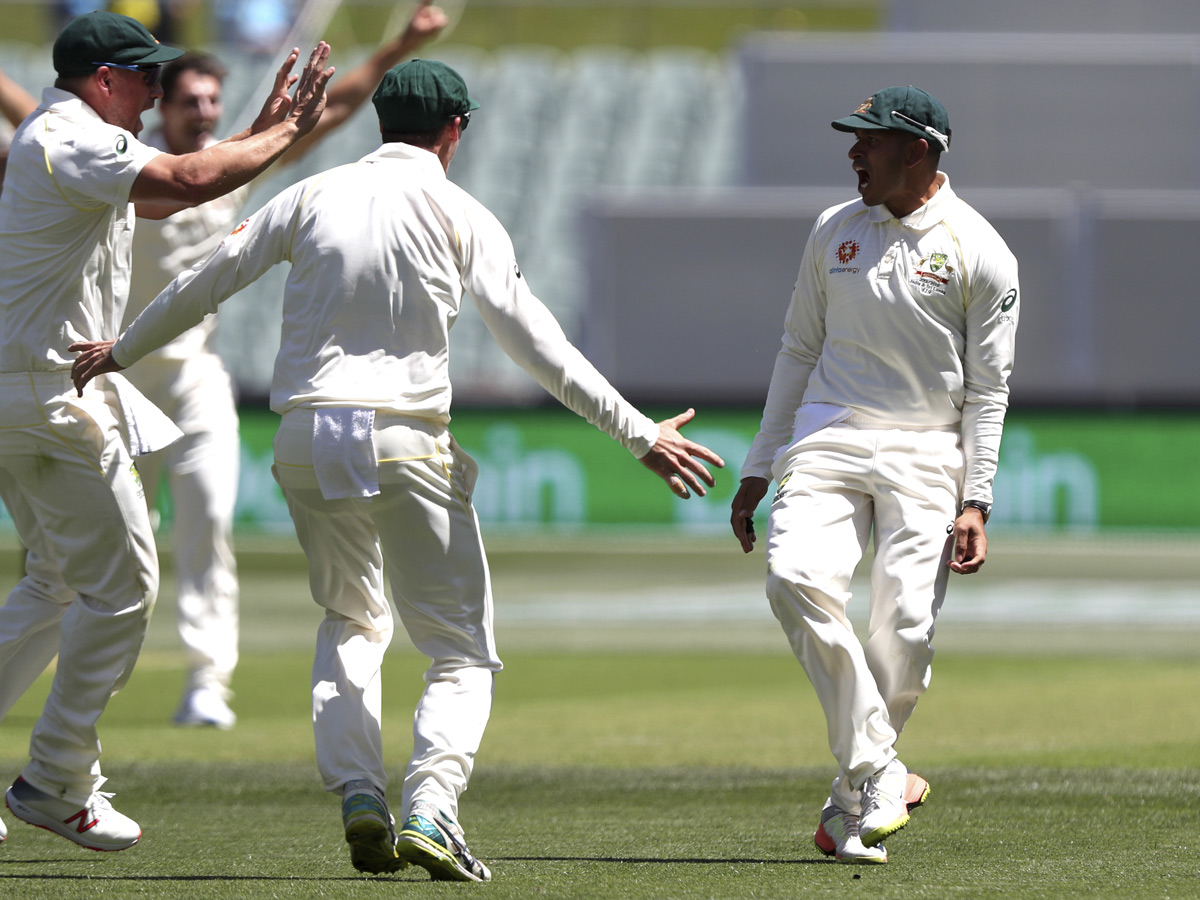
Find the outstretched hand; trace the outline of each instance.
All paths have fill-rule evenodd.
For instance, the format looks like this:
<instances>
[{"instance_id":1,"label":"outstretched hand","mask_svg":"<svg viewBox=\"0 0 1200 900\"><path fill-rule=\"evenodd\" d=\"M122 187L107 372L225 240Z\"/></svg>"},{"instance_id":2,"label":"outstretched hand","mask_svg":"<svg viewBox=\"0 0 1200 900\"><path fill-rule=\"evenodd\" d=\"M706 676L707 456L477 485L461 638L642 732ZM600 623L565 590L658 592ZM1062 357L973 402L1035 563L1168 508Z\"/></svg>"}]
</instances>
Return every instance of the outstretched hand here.
<instances>
[{"instance_id":1,"label":"outstretched hand","mask_svg":"<svg viewBox=\"0 0 1200 900\"><path fill-rule=\"evenodd\" d=\"M251 127L251 132L256 134L283 121L290 111L292 101L289 92L291 88L299 79L298 75L290 74L299 56L299 49L294 47L276 73L272 88L263 106Z\"/></svg>"},{"instance_id":2,"label":"outstretched hand","mask_svg":"<svg viewBox=\"0 0 1200 900\"><path fill-rule=\"evenodd\" d=\"M683 499L689 498L691 490L701 496L706 494L706 485L712 487L715 483L715 479L703 462L707 462L719 468L725 466L722 458L710 449L684 437L678 430L694 418L696 412L690 408L683 413L658 423L659 435L654 447L641 460L642 464L665 480L675 494Z\"/></svg>"},{"instance_id":3,"label":"outstretched hand","mask_svg":"<svg viewBox=\"0 0 1200 900\"><path fill-rule=\"evenodd\" d=\"M324 68L329 56L330 46L322 41L314 49L300 76L291 73L299 55L299 49L294 47L277 71L272 88L258 116L251 127L251 133L259 133L290 118L294 119L302 134L311 130L319 119L326 103L325 86L336 70L332 67ZM296 88L294 97L289 92L295 84Z\"/></svg>"},{"instance_id":4,"label":"outstretched hand","mask_svg":"<svg viewBox=\"0 0 1200 900\"><path fill-rule=\"evenodd\" d=\"M83 388L88 382L99 375L123 370L123 366L116 364L111 355L111 348L116 341L87 341L75 342L68 346L68 350L79 354L72 366L71 373L72 380L77 390L78 395L82 396Z\"/></svg>"},{"instance_id":5,"label":"outstretched hand","mask_svg":"<svg viewBox=\"0 0 1200 900\"><path fill-rule=\"evenodd\" d=\"M294 121L302 134L308 133L317 123L325 106L326 101L325 88L335 71L334 67L324 68L330 53L330 46L322 40L313 51L296 88L288 118Z\"/></svg>"},{"instance_id":6,"label":"outstretched hand","mask_svg":"<svg viewBox=\"0 0 1200 900\"><path fill-rule=\"evenodd\" d=\"M449 24L449 18L442 8L432 5L434 0L420 0L410 18L402 38L411 52L438 35Z\"/></svg>"}]
</instances>

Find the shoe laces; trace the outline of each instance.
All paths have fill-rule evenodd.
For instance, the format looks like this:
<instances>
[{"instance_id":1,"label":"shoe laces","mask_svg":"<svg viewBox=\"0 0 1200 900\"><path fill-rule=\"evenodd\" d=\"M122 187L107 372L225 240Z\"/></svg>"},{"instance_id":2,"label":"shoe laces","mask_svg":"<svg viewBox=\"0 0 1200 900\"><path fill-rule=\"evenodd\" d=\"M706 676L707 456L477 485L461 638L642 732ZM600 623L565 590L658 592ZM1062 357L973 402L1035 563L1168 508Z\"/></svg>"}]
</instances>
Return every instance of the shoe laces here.
<instances>
[{"instance_id":1,"label":"shoe laces","mask_svg":"<svg viewBox=\"0 0 1200 900\"><path fill-rule=\"evenodd\" d=\"M415 825L417 830L436 841L460 859L468 868L473 869L477 862L465 844L465 834L460 826L446 814L427 803L422 802L414 805L410 813L409 822Z\"/></svg>"},{"instance_id":2,"label":"shoe laces","mask_svg":"<svg viewBox=\"0 0 1200 900\"><path fill-rule=\"evenodd\" d=\"M115 792L106 792L94 791L87 805L94 813L101 811L112 811L111 798L115 796Z\"/></svg>"},{"instance_id":3,"label":"shoe laces","mask_svg":"<svg viewBox=\"0 0 1200 900\"><path fill-rule=\"evenodd\" d=\"M95 813L99 811L112 811L111 798L115 796L115 792L107 792L99 790L107 780L107 776L99 776L94 784L92 792L85 806Z\"/></svg>"},{"instance_id":4,"label":"shoe laces","mask_svg":"<svg viewBox=\"0 0 1200 900\"><path fill-rule=\"evenodd\" d=\"M859 837L860 832L859 823L859 817L836 807L826 807L833 811L827 815L823 814L822 823L830 837L836 841L843 844L850 839Z\"/></svg>"},{"instance_id":5,"label":"shoe laces","mask_svg":"<svg viewBox=\"0 0 1200 900\"><path fill-rule=\"evenodd\" d=\"M889 804L894 805L904 805L904 793L896 794L889 793L882 785L882 778L873 776L867 779L862 790L862 811L861 816L865 817L870 813Z\"/></svg>"}]
</instances>

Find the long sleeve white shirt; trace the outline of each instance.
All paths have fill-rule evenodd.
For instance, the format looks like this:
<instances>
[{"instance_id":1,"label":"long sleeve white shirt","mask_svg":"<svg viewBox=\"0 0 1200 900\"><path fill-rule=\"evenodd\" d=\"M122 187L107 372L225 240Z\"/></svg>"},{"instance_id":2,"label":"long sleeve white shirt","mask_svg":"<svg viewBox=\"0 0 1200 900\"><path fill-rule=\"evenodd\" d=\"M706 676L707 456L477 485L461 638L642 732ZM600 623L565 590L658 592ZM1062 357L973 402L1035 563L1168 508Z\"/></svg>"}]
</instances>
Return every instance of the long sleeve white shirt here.
<instances>
[{"instance_id":1,"label":"long sleeve white shirt","mask_svg":"<svg viewBox=\"0 0 1200 900\"><path fill-rule=\"evenodd\" d=\"M384 410L449 422L452 393L448 367L448 334L468 293L500 347L556 398L641 458L657 441L658 426L628 403L567 339L554 317L530 290L517 265L509 235L489 211L449 179L437 157L425 149L390 143L359 161L309 178L287 189L235 229L206 261L175 279L129 327L113 348L113 359L125 367L216 311L218 304L282 260L292 264L285 288L280 350L275 361L270 406L280 414L297 407L348 406Z\"/></svg>"},{"instance_id":2,"label":"long sleeve white shirt","mask_svg":"<svg viewBox=\"0 0 1200 900\"><path fill-rule=\"evenodd\" d=\"M866 207L860 199L825 210L813 227L803 257L767 397L762 423L742 469L742 477L770 477L773 460L797 438L794 430L800 405L818 403L843 408L872 421L903 427L960 426L966 462L963 498L990 501L1008 395L1007 382L1013 363L1018 310L1017 262L999 235L983 217L954 194L944 173L938 173L940 187L929 202L903 219L894 218L884 205Z\"/></svg>"},{"instance_id":3,"label":"long sleeve white shirt","mask_svg":"<svg viewBox=\"0 0 1200 900\"><path fill-rule=\"evenodd\" d=\"M200 263L219 245L244 216L243 208L250 191L250 185L243 185L227 194L196 206L183 209L162 220L140 219L133 237L133 260L128 300L122 325L127 325L180 273ZM203 352L214 352L211 341L217 323L210 317L155 352L157 358L183 361ZM156 129L143 136L143 143L164 152L170 152L161 129ZM206 146L218 143L213 138Z\"/></svg>"}]
</instances>

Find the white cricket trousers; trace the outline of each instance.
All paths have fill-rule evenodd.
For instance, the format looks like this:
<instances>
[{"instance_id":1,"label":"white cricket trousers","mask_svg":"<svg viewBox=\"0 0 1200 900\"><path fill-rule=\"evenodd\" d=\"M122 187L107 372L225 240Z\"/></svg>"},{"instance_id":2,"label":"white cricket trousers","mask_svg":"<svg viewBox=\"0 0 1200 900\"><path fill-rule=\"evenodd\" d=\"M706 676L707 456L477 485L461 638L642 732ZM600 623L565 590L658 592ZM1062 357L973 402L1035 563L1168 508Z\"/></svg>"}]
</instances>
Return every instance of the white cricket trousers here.
<instances>
[{"instance_id":1,"label":"white cricket trousers","mask_svg":"<svg viewBox=\"0 0 1200 900\"><path fill-rule=\"evenodd\" d=\"M122 374L177 425L184 435L165 449L137 458L149 508L154 509L157 489L165 474L173 502L172 544L177 582L177 627L188 667L183 693L206 687L227 697L238 658L239 623L238 590L233 535L240 457L239 424L231 379L219 356L205 352L183 359L149 356Z\"/></svg>"},{"instance_id":2,"label":"white cricket trousers","mask_svg":"<svg viewBox=\"0 0 1200 900\"><path fill-rule=\"evenodd\" d=\"M392 614L384 590L384 568L400 620L416 648L431 660L414 718L412 755L404 780L402 810L405 815L415 801L428 801L458 820L458 797L465 791L491 710L494 674L503 667L495 649L491 584L478 522L470 498L478 468L440 423L380 412L376 417L373 438L378 465L380 493L375 497L326 500L318 486L312 463L313 413L306 408L285 413L275 439L275 477L283 489L301 546L307 555L311 593L327 613L318 633L312 679L314 732L318 765L326 790L337 791L350 780L367 779L386 791L387 777L381 738L381 666L393 632Z\"/></svg>"},{"instance_id":3,"label":"white cricket trousers","mask_svg":"<svg viewBox=\"0 0 1200 900\"><path fill-rule=\"evenodd\" d=\"M897 739L930 679L934 621L944 599L952 538L947 531L954 521L964 466L958 431L862 427L853 420L822 429L796 443L777 460L773 472L779 488L771 507L767 545L767 594L773 610L816 692L826 716L830 748L842 771L831 799L842 809L858 813L860 789L867 778L895 758ZM859 642L847 614L851 576L864 554L873 528L875 549L866 642Z\"/></svg>"},{"instance_id":4,"label":"white cricket trousers","mask_svg":"<svg viewBox=\"0 0 1200 900\"><path fill-rule=\"evenodd\" d=\"M26 573L0 609L0 720L58 654L59 660L46 704L32 732L29 763L22 774L36 788L82 805L100 779L98 721L110 698L125 684L137 658L158 588L158 567L151 527L137 474L103 392L92 384L78 398L67 372L0 374L0 492L28 554Z\"/></svg>"}]
</instances>

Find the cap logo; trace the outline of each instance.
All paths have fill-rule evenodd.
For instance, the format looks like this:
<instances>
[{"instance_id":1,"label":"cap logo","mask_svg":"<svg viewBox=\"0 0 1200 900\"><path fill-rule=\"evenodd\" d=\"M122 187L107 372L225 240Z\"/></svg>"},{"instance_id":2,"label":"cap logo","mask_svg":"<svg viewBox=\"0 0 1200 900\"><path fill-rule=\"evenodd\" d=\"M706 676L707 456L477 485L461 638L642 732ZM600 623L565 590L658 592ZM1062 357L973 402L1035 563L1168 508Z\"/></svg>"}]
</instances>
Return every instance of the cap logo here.
<instances>
[{"instance_id":1,"label":"cap logo","mask_svg":"<svg viewBox=\"0 0 1200 900\"><path fill-rule=\"evenodd\" d=\"M870 110L873 104L873 96L866 100L856 109L852 115L864 113Z\"/></svg>"}]
</instances>

